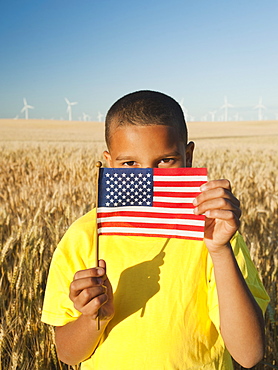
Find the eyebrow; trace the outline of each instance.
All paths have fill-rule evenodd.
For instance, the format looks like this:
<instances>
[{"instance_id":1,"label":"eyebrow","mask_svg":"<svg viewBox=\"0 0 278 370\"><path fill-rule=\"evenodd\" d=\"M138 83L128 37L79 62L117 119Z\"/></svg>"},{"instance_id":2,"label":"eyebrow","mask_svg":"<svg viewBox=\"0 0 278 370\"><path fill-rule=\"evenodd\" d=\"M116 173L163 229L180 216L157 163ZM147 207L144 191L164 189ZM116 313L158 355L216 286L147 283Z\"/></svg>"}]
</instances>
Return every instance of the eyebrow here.
<instances>
[{"instance_id":1,"label":"eyebrow","mask_svg":"<svg viewBox=\"0 0 278 370\"><path fill-rule=\"evenodd\" d=\"M161 159L167 157L180 157L181 155L182 154L176 151L173 152L161 155L156 159ZM135 160L136 158L132 156L125 155L121 156L121 155L116 158L117 161L128 161Z\"/></svg>"},{"instance_id":2,"label":"eyebrow","mask_svg":"<svg viewBox=\"0 0 278 370\"><path fill-rule=\"evenodd\" d=\"M161 158L175 156L181 156L181 153L177 151L173 151L175 152L169 152L171 153L164 154L161 156L159 157Z\"/></svg>"},{"instance_id":3,"label":"eyebrow","mask_svg":"<svg viewBox=\"0 0 278 370\"><path fill-rule=\"evenodd\" d=\"M119 156L115 159L120 161L125 160L134 160L134 157L128 156Z\"/></svg>"}]
</instances>

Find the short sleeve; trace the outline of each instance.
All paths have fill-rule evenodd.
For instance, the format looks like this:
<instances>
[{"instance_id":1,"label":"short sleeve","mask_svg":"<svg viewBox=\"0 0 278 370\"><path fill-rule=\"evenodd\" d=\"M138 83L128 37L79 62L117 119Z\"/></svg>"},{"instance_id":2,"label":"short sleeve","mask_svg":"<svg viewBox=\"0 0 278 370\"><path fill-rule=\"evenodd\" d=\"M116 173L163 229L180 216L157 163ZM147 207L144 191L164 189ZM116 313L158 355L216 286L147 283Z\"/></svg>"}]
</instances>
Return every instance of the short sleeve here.
<instances>
[{"instance_id":1,"label":"short sleeve","mask_svg":"<svg viewBox=\"0 0 278 370\"><path fill-rule=\"evenodd\" d=\"M69 293L70 285L76 272L93 266L92 255L92 246L94 238L94 231L92 219L88 213L75 222L67 231L54 252L50 266L46 288L41 320L45 323L55 326L62 326L74 320L80 316L80 312L75 309L72 302L69 297Z\"/></svg>"}]
</instances>

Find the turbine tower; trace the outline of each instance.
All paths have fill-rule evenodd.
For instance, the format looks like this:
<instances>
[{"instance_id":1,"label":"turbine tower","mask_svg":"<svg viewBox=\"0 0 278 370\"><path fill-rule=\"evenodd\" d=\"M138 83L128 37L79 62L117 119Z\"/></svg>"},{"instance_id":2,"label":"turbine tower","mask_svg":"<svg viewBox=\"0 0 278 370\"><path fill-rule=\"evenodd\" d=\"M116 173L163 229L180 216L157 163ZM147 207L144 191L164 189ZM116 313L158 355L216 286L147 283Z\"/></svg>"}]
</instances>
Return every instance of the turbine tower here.
<instances>
[{"instance_id":1,"label":"turbine tower","mask_svg":"<svg viewBox=\"0 0 278 370\"><path fill-rule=\"evenodd\" d=\"M263 109L267 109L266 108L262 103L262 97L260 97L259 102L259 104L254 107L254 109L258 109L258 120L261 121L263 120Z\"/></svg>"},{"instance_id":2,"label":"turbine tower","mask_svg":"<svg viewBox=\"0 0 278 370\"><path fill-rule=\"evenodd\" d=\"M76 102L70 102L66 97L65 100L68 106L67 107L67 112L69 115L69 121L72 121L72 108L70 108L74 105L79 104Z\"/></svg>"},{"instance_id":3,"label":"turbine tower","mask_svg":"<svg viewBox=\"0 0 278 370\"><path fill-rule=\"evenodd\" d=\"M219 109L224 109L224 121L227 122L228 120L228 108L232 108L234 106L230 104L229 104L227 100L227 98L225 95L224 100L224 105Z\"/></svg>"},{"instance_id":4,"label":"turbine tower","mask_svg":"<svg viewBox=\"0 0 278 370\"><path fill-rule=\"evenodd\" d=\"M239 121L239 113L238 112L234 115L235 121Z\"/></svg>"},{"instance_id":5,"label":"turbine tower","mask_svg":"<svg viewBox=\"0 0 278 370\"><path fill-rule=\"evenodd\" d=\"M23 107L21 111L22 113L25 112L25 119L28 120L28 109L34 109L34 107L27 104L27 102L26 98L23 98L24 107Z\"/></svg>"},{"instance_id":6,"label":"turbine tower","mask_svg":"<svg viewBox=\"0 0 278 370\"><path fill-rule=\"evenodd\" d=\"M211 121L214 122L215 120L215 115L217 111L213 111L209 112L209 113L211 117Z\"/></svg>"},{"instance_id":7,"label":"turbine tower","mask_svg":"<svg viewBox=\"0 0 278 370\"><path fill-rule=\"evenodd\" d=\"M100 112L98 112L98 121L101 122L102 122L102 120L103 114Z\"/></svg>"}]
</instances>

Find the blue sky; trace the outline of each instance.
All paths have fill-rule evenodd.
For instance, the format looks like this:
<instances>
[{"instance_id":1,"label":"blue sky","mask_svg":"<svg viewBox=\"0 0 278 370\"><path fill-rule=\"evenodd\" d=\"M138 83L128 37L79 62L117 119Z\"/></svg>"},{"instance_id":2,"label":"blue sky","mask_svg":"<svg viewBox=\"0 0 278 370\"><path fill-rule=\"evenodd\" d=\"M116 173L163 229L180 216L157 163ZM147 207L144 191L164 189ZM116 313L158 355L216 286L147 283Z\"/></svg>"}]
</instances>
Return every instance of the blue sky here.
<instances>
[{"instance_id":1,"label":"blue sky","mask_svg":"<svg viewBox=\"0 0 278 370\"><path fill-rule=\"evenodd\" d=\"M36 109L29 111L29 118L67 118L65 97L79 103L72 108L73 119L80 119L83 113L89 114L92 120L97 120L98 112L104 114L115 100L129 92L142 89L149 89L161 91L172 96L186 107L195 120L200 120L211 111L216 111L215 120L225 113L218 109L224 104L224 95L234 107L229 109L229 118L237 115L243 119L256 119L259 113L252 108L259 102L260 96L267 109L263 111L264 118L275 119L278 112L278 21L278 1L237 0L229 1L143 0L139 1L87 0L71 1L10 0L1 2L0 26L0 118L22 118L23 97Z\"/></svg>"}]
</instances>

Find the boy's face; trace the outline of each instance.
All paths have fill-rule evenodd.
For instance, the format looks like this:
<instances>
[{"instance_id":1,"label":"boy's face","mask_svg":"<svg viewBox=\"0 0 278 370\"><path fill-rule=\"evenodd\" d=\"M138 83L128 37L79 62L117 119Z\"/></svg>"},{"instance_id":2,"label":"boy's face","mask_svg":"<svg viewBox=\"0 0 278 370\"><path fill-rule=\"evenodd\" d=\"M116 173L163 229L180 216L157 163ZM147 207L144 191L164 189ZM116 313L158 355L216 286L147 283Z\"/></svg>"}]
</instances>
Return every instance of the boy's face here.
<instances>
[{"instance_id":1,"label":"boy's face","mask_svg":"<svg viewBox=\"0 0 278 370\"><path fill-rule=\"evenodd\" d=\"M104 156L109 167L116 168L168 168L191 167L194 147L194 143L185 144L176 130L172 127L161 125L142 126L126 125L113 129L110 142L109 152L105 151Z\"/></svg>"}]
</instances>

